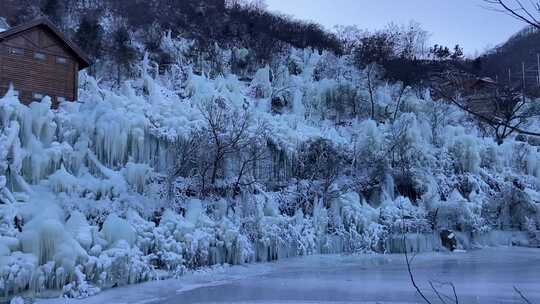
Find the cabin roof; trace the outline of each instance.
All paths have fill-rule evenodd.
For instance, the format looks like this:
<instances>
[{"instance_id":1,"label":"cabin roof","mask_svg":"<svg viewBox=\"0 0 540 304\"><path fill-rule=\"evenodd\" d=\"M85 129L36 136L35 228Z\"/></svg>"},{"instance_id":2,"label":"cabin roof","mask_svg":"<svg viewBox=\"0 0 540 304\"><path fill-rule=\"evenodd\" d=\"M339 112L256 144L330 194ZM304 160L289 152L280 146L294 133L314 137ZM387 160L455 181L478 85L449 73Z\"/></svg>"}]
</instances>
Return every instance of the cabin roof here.
<instances>
[{"instance_id":1,"label":"cabin roof","mask_svg":"<svg viewBox=\"0 0 540 304\"><path fill-rule=\"evenodd\" d=\"M79 65L79 69L87 68L90 64L90 60L88 56L80 48L80 47L64 35L51 21L46 18L41 18L7 29L6 31L0 32L0 42L12 36L27 30L37 27L44 27L51 31L57 37L67 46L77 59Z\"/></svg>"}]
</instances>

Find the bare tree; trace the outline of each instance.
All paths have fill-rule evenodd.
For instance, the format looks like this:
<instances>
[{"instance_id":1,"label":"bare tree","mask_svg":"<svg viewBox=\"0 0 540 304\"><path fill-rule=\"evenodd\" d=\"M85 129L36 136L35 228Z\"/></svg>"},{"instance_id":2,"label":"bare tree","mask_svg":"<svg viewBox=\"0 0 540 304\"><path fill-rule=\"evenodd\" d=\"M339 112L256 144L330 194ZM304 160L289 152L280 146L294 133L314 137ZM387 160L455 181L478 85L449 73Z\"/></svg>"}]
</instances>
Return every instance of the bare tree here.
<instances>
[{"instance_id":1,"label":"bare tree","mask_svg":"<svg viewBox=\"0 0 540 304\"><path fill-rule=\"evenodd\" d=\"M402 83L400 83L400 87L395 96L392 96L395 101L396 99L396 104L393 115L392 120L392 122L395 122L397 118L398 114L400 110L401 104L403 98L406 94L409 87L408 87Z\"/></svg>"},{"instance_id":2,"label":"bare tree","mask_svg":"<svg viewBox=\"0 0 540 304\"><path fill-rule=\"evenodd\" d=\"M365 30L361 29L357 25L352 25L346 26L338 25L333 28L337 37L341 43L343 47L343 51L348 54L352 52L358 45L359 42L363 37L368 35Z\"/></svg>"},{"instance_id":3,"label":"bare tree","mask_svg":"<svg viewBox=\"0 0 540 304\"><path fill-rule=\"evenodd\" d=\"M360 38L352 52L354 64L361 69L373 63L382 64L391 60L397 56L396 51L399 37L397 33L390 31L380 31L375 33L366 35L365 37Z\"/></svg>"},{"instance_id":4,"label":"bare tree","mask_svg":"<svg viewBox=\"0 0 540 304\"><path fill-rule=\"evenodd\" d=\"M167 199L172 205L174 198L176 189L175 188L175 181L180 177L190 177L194 175L194 172L197 166L197 157L200 147L200 134L194 131L187 139L183 138L178 138L169 148L169 152L173 159L172 165L167 172Z\"/></svg>"},{"instance_id":5,"label":"bare tree","mask_svg":"<svg viewBox=\"0 0 540 304\"><path fill-rule=\"evenodd\" d=\"M375 120L377 115L376 110L376 89L378 85L380 80L379 78L381 73L380 68L377 64L370 64L365 68L364 73L365 75L363 81L363 88L367 91L368 95L367 98L363 98L363 101L369 102L370 106L370 119Z\"/></svg>"},{"instance_id":6,"label":"bare tree","mask_svg":"<svg viewBox=\"0 0 540 304\"><path fill-rule=\"evenodd\" d=\"M250 138L251 143L245 146L245 151L240 151L239 155L240 163L234 188L235 193L239 193L241 188L241 187L250 186L256 182L256 165L262 161L268 159L269 155L268 150L265 145L265 136L262 136L263 128L258 129L256 134ZM248 174L250 168L252 169L252 173Z\"/></svg>"},{"instance_id":7,"label":"bare tree","mask_svg":"<svg viewBox=\"0 0 540 304\"><path fill-rule=\"evenodd\" d=\"M202 179L202 186L201 191L205 192L208 177L212 185L216 184L220 170L223 166L223 162L230 156L235 155L241 159L241 163L235 185L240 187L247 168L251 165L264 158L264 154L256 148L261 146L267 129L263 123L254 119L249 111L245 109L239 110L229 110L221 98L198 107L205 122L200 140L204 142L201 152L208 158L200 160L201 164L200 174Z\"/></svg>"},{"instance_id":8,"label":"bare tree","mask_svg":"<svg viewBox=\"0 0 540 304\"><path fill-rule=\"evenodd\" d=\"M540 29L540 21L538 16L537 16L540 12L540 2L529 0L527 4L520 0L483 0L488 4L488 8L501 12L505 13L516 19L521 21L538 29Z\"/></svg>"},{"instance_id":9,"label":"bare tree","mask_svg":"<svg viewBox=\"0 0 540 304\"><path fill-rule=\"evenodd\" d=\"M387 26L387 31L390 31L394 33L398 40L396 53L403 59L413 60L417 58L425 58L428 53L428 49L427 44L430 36L428 32L421 27L420 23L414 21L410 21L409 24L399 26L395 24L391 24Z\"/></svg>"},{"instance_id":10,"label":"bare tree","mask_svg":"<svg viewBox=\"0 0 540 304\"><path fill-rule=\"evenodd\" d=\"M319 138L303 145L300 150L297 160L297 165L295 169L295 176L308 183L307 188L302 190L308 193L313 189L318 189L323 202L328 206L333 199L337 198L341 195L340 191L335 188L337 180L346 166L346 157L338 151L334 145L328 140ZM312 206L308 206L305 211L309 212ZM297 188L304 185L297 184Z\"/></svg>"}]
</instances>

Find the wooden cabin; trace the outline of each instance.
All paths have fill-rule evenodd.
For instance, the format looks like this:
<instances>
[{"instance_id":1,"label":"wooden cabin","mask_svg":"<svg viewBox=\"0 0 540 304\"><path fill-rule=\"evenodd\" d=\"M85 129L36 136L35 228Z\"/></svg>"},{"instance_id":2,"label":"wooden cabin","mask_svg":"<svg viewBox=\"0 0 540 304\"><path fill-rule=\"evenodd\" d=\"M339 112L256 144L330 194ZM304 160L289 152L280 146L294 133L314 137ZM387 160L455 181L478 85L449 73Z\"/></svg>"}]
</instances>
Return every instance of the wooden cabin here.
<instances>
[{"instance_id":1,"label":"wooden cabin","mask_svg":"<svg viewBox=\"0 0 540 304\"><path fill-rule=\"evenodd\" d=\"M52 98L53 107L57 107L60 102L69 101L74 101L78 99L78 72L89 66L90 62L88 58L78 46L63 35L55 25L45 18L41 18L0 32L0 96L3 96L12 84L22 103L40 102L46 95Z\"/></svg>"},{"instance_id":2,"label":"wooden cabin","mask_svg":"<svg viewBox=\"0 0 540 304\"><path fill-rule=\"evenodd\" d=\"M466 98L467 102L466 106L475 113L491 118L496 117L499 113L499 104L498 106L499 98L499 84L491 78L485 77L487 78L481 78L469 79L463 82L461 86L462 93Z\"/></svg>"},{"instance_id":3,"label":"wooden cabin","mask_svg":"<svg viewBox=\"0 0 540 304\"><path fill-rule=\"evenodd\" d=\"M468 95L477 95L494 94L492 93L498 89L498 83L491 78L487 77L481 78L476 78L464 80L461 85L464 91Z\"/></svg>"}]
</instances>

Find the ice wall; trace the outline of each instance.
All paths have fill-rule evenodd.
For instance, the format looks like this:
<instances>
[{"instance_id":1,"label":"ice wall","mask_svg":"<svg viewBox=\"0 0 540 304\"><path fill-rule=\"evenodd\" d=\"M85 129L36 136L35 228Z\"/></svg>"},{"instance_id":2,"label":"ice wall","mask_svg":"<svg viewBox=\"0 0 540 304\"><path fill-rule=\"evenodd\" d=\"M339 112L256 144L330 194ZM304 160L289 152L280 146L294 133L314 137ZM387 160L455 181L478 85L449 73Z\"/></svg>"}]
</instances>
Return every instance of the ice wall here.
<instances>
[{"instance_id":1,"label":"ice wall","mask_svg":"<svg viewBox=\"0 0 540 304\"><path fill-rule=\"evenodd\" d=\"M170 88L165 80L151 77L146 73L117 90L105 89L90 77L85 77L80 102L63 104L58 111L50 111L50 99L24 107L11 91L0 100L0 258L0 294L13 295L27 289L37 293L49 289L56 289L71 297L91 295L101 289L163 277L180 275L189 269L223 263L236 264L268 261L316 253L433 251L442 249L437 229L455 229L463 247L527 244L523 233L499 233L491 230L485 208L497 193L499 185L518 184L501 201L517 197L527 214L532 216L540 178L538 148L510 140L501 147L452 121L464 119L451 117L441 126L430 126L434 101L409 97L404 103L405 112L384 123L368 119L354 118L340 125L325 116L332 101L339 100L344 79L312 79L319 56L303 52L297 59L307 64L300 75L279 75L271 82L269 66L260 70L251 84L245 84L232 75L213 78L189 73L180 88ZM157 181L163 180L175 159L172 144L179 139L188 139L194 130L206 127L199 107L206 102L217 102L226 110L247 109L268 128L269 157L253 165L253 172L261 182L244 194L236 197L209 197L202 201L183 196L182 209L174 209L163 201ZM278 197L296 202L307 188L294 187L302 183L312 187L321 181L292 180L298 165L298 150L303 143L324 138L351 161L329 189L331 195L313 194L305 207L287 215L280 208ZM271 110L271 95L289 85L295 88L283 96L290 99L290 108L277 115ZM390 107L393 87L385 86L377 91L381 109ZM223 161L231 171L238 169L238 154ZM414 196L402 188L415 191Z\"/></svg>"}]
</instances>

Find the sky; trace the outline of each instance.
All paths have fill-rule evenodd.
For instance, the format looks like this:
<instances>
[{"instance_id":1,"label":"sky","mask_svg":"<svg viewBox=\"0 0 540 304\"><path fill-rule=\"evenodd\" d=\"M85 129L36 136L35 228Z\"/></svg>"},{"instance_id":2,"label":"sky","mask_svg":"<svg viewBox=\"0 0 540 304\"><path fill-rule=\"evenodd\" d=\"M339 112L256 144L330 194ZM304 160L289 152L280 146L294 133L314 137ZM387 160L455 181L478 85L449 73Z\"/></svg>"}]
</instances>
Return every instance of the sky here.
<instances>
[{"instance_id":1,"label":"sky","mask_svg":"<svg viewBox=\"0 0 540 304\"><path fill-rule=\"evenodd\" d=\"M475 55L476 51L483 52L489 47L493 47L505 41L513 34L523 28L524 24L505 14L486 9L485 5L482 0L266 0L268 7L271 11L277 11L291 15L299 19L310 20L322 24L328 29L332 29L334 25L356 25L363 29L379 29L391 22L402 24L407 24L411 19L419 22L423 28L431 33L431 44L441 44L451 46L459 43L464 49L466 54Z\"/></svg>"}]
</instances>

